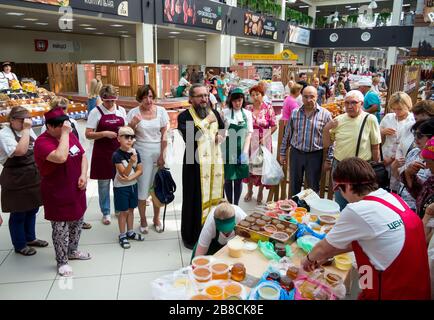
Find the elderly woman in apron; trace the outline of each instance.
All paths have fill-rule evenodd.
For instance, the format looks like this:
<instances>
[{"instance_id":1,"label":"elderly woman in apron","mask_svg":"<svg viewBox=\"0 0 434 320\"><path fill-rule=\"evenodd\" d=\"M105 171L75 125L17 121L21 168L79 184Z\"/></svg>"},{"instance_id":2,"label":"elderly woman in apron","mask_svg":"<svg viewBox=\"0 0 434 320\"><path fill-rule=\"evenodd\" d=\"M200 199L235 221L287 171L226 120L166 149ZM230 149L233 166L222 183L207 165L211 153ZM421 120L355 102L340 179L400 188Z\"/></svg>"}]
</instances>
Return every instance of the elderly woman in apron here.
<instances>
[{"instance_id":1,"label":"elderly woman in apron","mask_svg":"<svg viewBox=\"0 0 434 320\"><path fill-rule=\"evenodd\" d=\"M227 136L224 149L225 151L225 163L224 167L225 183L224 189L226 197L231 204L238 205L242 190L242 179L249 177L248 157L253 128L252 112L245 110L245 99L242 89L236 88L231 93L228 100L228 108L223 110L225 125L227 132Z\"/></svg>"},{"instance_id":2,"label":"elderly woman in apron","mask_svg":"<svg viewBox=\"0 0 434 320\"><path fill-rule=\"evenodd\" d=\"M36 215L42 203L40 192L40 177L35 162L33 148L36 136L32 129L31 114L23 107L17 107L12 109L9 115L10 126L6 127L0 131L0 161L4 167L0 177L1 191L1 203L3 212L10 212L9 227L12 242L16 252L25 256L30 256L36 254L36 250L31 246L38 247L45 247L49 244L45 241L36 239L35 230Z\"/></svg>"},{"instance_id":3,"label":"elderly woman in apron","mask_svg":"<svg viewBox=\"0 0 434 320\"><path fill-rule=\"evenodd\" d=\"M76 137L72 132L69 117L65 115L61 108L54 108L45 114L47 131L38 137L35 144L35 159L41 175L41 191L45 214L45 219L51 221L52 227L52 235L59 276L72 276L72 269L68 264L69 260L90 260L90 254L78 251L78 245L81 233L84 214L87 208L86 199L87 174L88 164L83 148Z\"/></svg>"},{"instance_id":4,"label":"elderly woman in apron","mask_svg":"<svg viewBox=\"0 0 434 320\"><path fill-rule=\"evenodd\" d=\"M110 181L114 179L115 175L115 168L112 162L112 155L120 147L117 137L119 128L127 124L125 109L116 105L117 97L115 89L111 84L103 87L100 93L103 103L103 105L97 107L90 112L88 119L86 131L86 139L95 140L92 154L91 163L90 178L98 180L98 191L100 208L103 215L103 223L108 226L111 223L110 198Z\"/></svg>"}]
</instances>

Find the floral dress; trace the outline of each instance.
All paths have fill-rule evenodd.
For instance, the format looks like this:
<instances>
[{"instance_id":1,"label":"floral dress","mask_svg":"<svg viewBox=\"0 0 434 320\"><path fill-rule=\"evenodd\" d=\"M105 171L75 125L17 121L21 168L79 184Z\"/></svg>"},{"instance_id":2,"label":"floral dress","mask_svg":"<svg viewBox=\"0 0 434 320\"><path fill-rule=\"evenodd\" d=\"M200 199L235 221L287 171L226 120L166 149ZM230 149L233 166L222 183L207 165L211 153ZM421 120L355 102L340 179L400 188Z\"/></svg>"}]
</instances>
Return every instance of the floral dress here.
<instances>
[{"instance_id":1,"label":"floral dress","mask_svg":"<svg viewBox=\"0 0 434 320\"><path fill-rule=\"evenodd\" d=\"M259 142L264 136L268 136L264 142L264 146L272 153L272 138L270 134L272 127L277 126L276 120L276 116L272 105L267 103L263 102L259 112L255 117L253 105L246 106L246 109L252 112L253 123L253 127L254 131L252 135L250 150L250 157L254 156L258 150L260 146ZM243 179L243 182L247 183L252 182L256 186L261 186L261 176L257 175L249 174L249 178Z\"/></svg>"}]
</instances>

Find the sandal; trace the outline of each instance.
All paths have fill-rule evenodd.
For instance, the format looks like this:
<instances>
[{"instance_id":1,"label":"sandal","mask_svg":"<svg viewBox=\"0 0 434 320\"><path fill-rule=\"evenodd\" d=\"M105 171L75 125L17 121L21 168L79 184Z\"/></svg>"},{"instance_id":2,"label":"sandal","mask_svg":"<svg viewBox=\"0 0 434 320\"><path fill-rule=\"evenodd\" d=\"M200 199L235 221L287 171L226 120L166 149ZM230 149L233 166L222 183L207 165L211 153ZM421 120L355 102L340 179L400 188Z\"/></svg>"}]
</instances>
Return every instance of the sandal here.
<instances>
[{"instance_id":1,"label":"sandal","mask_svg":"<svg viewBox=\"0 0 434 320\"><path fill-rule=\"evenodd\" d=\"M250 202L252 200L253 192L248 192L244 198L245 203L246 202Z\"/></svg>"},{"instance_id":2,"label":"sandal","mask_svg":"<svg viewBox=\"0 0 434 320\"><path fill-rule=\"evenodd\" d=\"M92 228L92 225L88 223L84 222L83 221L82 229L83 229L87 230Z\"/></svg>"},{"instance_id":3,"label":"sandal","mask_svg":"<svg viewBox=\"0 0 434 320\"><path fill-rule=\"evenodd\" d=\"M71 277L73 274L72 268L67 264L63 265L58 268L58 274L63 277Z\"/></svg>"},{"instance_id":4,"label":"sandal","mask_svg":"<svg viewBox=\"0 0 434 320\"><path fill-rule=\"evenodd\" d=\"M131 240L142 241L146 240L144 238L143 236L138 233L134 233L136 232L133 233L130 235L127 234L127 238Z\"/></svg>"},{"instance_id":5,"label":"sandal","mask_svg":"<svg viewBox=\"0 0 434 320\"><path fill-rule=\"evenodd\" d=\"M68 256L68 259L71 260L90 260L91 258L90 254L86 252L76 251L74 252Z\"/></svg>"},{"instance_id":6,"label":"sandal","mask_svg":"<svg viewBox=\"0 0 434 320\"><path fill-rule=\"evenodd\" d=\"M262 204L263 196L262 192L261 194L258 194L257 201L257 205L258 205Z\"/></svg>"},{"instance_id":7,"label":"sandal","mask_svg":"<svg viewBox=\"0 0 434 320\"><path fill-rule=\"evenodd\" d=\"M131 248L131 246L127 238L128 237L121 237L123 238L119 238L119 243L123 249L127 249Z\"/></svg>"},{"instance_id":8,"label":"sandal","mask_svg":"<svg viewBox=\"0 0 434 320\"><path fill-rule=\"evenodd\" d=\"M140 232L143 234L148 234L149 232L149 227L147 226L145 227L140 227Z\"/></svg>"},{"instance_id":9,"label":"sandal","mask_svg":"<svg viewBox=\"0 0 434 320\"><path fill-rule=\"evenodd\" d=\"M157 233L163 233L164 230L163 229L161 225L159 224L155 225L154 223L154 228Z\"/></svg>"},{"instance_id":10,"label":"sandal","mask_svg":"<svg viewBox=\"0 0 434 320\"><path fill-rule=\"evenodd\" d=\"M43 240L35 239L36 240L27 243L27 246L40 247L46 247L50 244L48 242Z\"/></svg>"},{"instance_id":11,"label":"sandal","mask_svg":"<svg viewBox=\"0 0 434 320\"><path fill-rule=\"evenodd\" d=\"M31 256L36 254L38 252L35 249L27 246L26 247L20 250L15 250L15 252L25 256Z\"/></svg>"}]
</instances>

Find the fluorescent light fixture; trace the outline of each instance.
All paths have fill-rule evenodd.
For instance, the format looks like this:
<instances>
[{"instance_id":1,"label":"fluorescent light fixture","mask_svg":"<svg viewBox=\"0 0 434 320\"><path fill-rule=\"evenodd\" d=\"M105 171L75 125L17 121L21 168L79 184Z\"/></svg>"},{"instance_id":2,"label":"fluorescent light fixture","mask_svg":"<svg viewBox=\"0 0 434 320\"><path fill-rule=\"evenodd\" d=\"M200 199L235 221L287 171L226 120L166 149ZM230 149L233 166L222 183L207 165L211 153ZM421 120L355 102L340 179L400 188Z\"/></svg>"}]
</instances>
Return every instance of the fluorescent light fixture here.
<instances>
[{"instance_id":1,"label":"fluorescent light fixture","mask_svg":"<svg viewBox=\"0 0 434 320\"><path fill-rule=\"evenodd\" d=\"M168 36L168 38L176 38L176 36Z\"/></svg>"},{"instance_id":2,"label":"fluorescent light fixture","mask_svg":"<svg viewBox=\"0 0 434 320\"><path fill-rule=\"evenodd\" d=\"M253 44L257 44L259 42L254 41L256 42L252 42Z\"/></svg>"},{"instance_id":3,"label":"fluorescent light fixture","mask_svg":"<svg viewBox=\"0 0 434 320\"><path fill-rule=\"evenodd\" d=\"M250 45L246 43L244 44L242 45L244 46L248 46Z\"/></svg>"},{"instance_id":4,"label":"fluorescent light fixture","mask_svg":"<svg viewBox=\"0 0 434 320\"><path fill-rule=\"evenodd\" d=\"M350 8L347 10L353 11L354 10L358 10L358 8Z\"/></svg>"},{"instance_id":5,"label":"fluorescent light fixture","mask_svg":"<svg viewBox=\"0 0 434 320\"><path fill-rule=\"evenodd\" d=\"M81 27L91 27L91 25L87 24L80 24Z\"/></svg>"},{"instance_id":6,"label":"fluorescent light fixture","mask_svg":"<svg viewBox=\"0 0 434 320\"><path fill-rule=\"evenodd\" d=\"M127 38L131 37L128 35L120 35L120 37Z\"/></svg>"},{"instance_id":7,"label":"fluorescent light fixture","mask_svg":"<svg viewBox=\"0 0 434 320\"><path fill-rule=\"evenodd\" d=\"M10 12L6 13L6 15L15 16L23 16L26 14L22 13L13 12Z\"/></svg>"},{"instance_id":8,"label":"fluorescent light fixture","mask_svg":"<svg viewBox=\"0 0 434 320\"><path fill-rule=\"evenodd\" d=\"M45 26L49 24L45 22L38 22L34 24L38 25Z\"/></svg>"},{"instance_id":9,"label":"fluorescent light fixture","mask_svg":"<svg viewBox=\"0 0 434 320\"><path fill-rule=\"evenodd\" d=\"M205 41L207 39L200 38L195 40L199 41Z\"/></svg>"},{"instance_id":10,"label":"fluorescent light fixture","mask_svg":"<svg viewBox=\"0 0 434 320\"><path fill-rule=\"evenodd\" d=\"M172 34L180 34L180 32L174 31L172 31L168 33Z\"/></svg>"},{"instance_id":11,"label":"fluorescent light fixture","mask_svg":"<svg viewBox=\"0 0 434 320\"><path fill-rule=\"evenodd\" d=\"M117 24L114 24L109 26L113 27L123 27L123 25Z\"/></svg>"},{"instance_id":12,"label":"fluorescent light fixture","mask_svg":"<svg viewBox=\"0 0 434 320\"><path fill-rule=\"evenodd\" d=\"M94 34L98 35L104 35L104 33L100 32L98 32Z\"/></svg>"},{"instance_id":13,"label":"fluorescent light fixture","mask_svg":"<svg viewBox=\"0 0 434 320\"><path fill-rule=\"evenodd\" d=\"M22 20L27 21L34 22L39 20L35 18L34 18L25 18Z\"/></svg>"},{"instance_id":14,"label":"fluorescent light fixture","mask_svg":"<svg viewBox=\"0 0 434 320\"><path fill-rule=\"evenodd\" d=\"M350 8L352 6L350 5L346 5L345 8Z\"/></svg>"},{"instance_id":15,"label":"fluorescent light fixture","mask_svg":"<svg viewBox=\"0 0 434 320\"><path fill-rule=\"evenodd\" d=\"M319 13L320 11L321 10L316 10L316 13Z\"/></svg>"},{"instance_id":16,"label":"fluorescent light fixture","mask_svg":"<svg viewBox=\"0 0 434 320\"><path fill-rule=\"evenodd\" d=\"M15 25L12 27L17 28L26 28L26 26L20 25Z\"/></svg>"},{"instance_id":17,"label":"fluorescent light fixture","mask_svg":"<svg viewBox=\"0 0 434 320\"><path fill-rule=\"evenodd\" d=\"M411 4L403 4L402 6L404 7L411 6Z\"/></svg>"},{"instance_id":18,"label":"fluorescent light fixture","mask_svg":"<svg viewBox=\"0 0 434 320\"><path fill-rule=\"evenodd\" d=\"M309 5L302 5L300 6L298 7L300 8L309 8Z\"/></svg>"},{"instance_id":19,"label":"fluorescent light fixture","mask_svg":"<svg viewBox=\"0 0 434 320\"><path fill-rule=\"evenodd\" d=\"M240 43L242 43L246 42L246 40L239 40Z\"/></svg>"},{"instance_id":20,"label":"fluorescent light fixture","mask_svg":"<svg viewBox=\"0 0 434 320\"><path fill-rule=\"evenodd\" d=\"M92 30L97 30L97 29L92 27L88 27L83 29L88 30L94 31Z\"/></svg>"},{"instance_id":21,"label":"fluorescent light fixture","mask_svg":"<svg viewBox=\"0 0 434 320\"><path fill-rule=\"evenodd\" d=\"M206 37L206 35L201 34L199 35L197 36L199 37Z\"/></svg>"}]
</instances>

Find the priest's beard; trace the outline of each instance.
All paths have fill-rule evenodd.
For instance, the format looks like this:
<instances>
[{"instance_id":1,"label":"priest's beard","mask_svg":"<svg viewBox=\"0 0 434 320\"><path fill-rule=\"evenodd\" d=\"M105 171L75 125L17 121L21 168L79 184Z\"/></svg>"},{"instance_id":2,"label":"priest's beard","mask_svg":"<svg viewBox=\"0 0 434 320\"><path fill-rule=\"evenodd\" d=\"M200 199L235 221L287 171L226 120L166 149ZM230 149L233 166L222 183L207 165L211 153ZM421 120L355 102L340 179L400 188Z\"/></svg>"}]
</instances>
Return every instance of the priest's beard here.
<instances>
[{"instance_id":1,"label":"priest's beard","mask_svg":"<svg viewBox=\"0 0 434 320\"><path fill-rule=\"evenodd\" d=\"M209 107L207 103L203 103L205 104L199 104L194 106L194 108L196 112L200 119L205 119L208 115L208 113Z\"/></svg>"}]
</instances>

